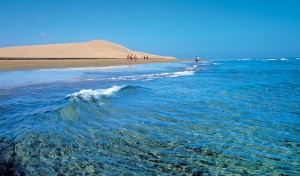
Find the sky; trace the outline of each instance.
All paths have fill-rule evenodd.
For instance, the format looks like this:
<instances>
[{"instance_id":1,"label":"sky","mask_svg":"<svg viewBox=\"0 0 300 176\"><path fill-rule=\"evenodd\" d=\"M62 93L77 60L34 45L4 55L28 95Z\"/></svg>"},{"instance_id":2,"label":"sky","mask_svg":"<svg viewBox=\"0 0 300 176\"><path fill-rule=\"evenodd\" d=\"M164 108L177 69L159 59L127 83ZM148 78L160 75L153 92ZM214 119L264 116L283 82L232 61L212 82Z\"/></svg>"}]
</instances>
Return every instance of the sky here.
<instances>
[{"instance_id":1,"label":"sky","mask_svg":"<svg viewBox=\"0 0 300 176\"><path fill-rule=\"evenodd\" d=\"M110 41L124 46L132 50L167 56L173 56L179 58L194 58L198 56L202 58L219 58L223 59L244 58L298 57L300 56L300 0L0 0L0 47L78 42L85 42L96 39Z\"/></svg>"}]
</instances>

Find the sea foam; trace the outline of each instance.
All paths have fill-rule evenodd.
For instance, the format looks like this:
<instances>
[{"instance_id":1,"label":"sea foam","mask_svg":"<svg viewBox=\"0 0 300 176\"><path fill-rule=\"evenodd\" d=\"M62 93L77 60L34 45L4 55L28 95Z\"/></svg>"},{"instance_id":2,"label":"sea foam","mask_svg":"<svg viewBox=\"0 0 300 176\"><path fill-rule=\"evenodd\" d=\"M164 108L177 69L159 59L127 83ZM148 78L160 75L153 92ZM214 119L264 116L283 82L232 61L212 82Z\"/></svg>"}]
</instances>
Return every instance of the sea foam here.
<instances>
[{"instance_id":1,"label":"sea foam","mask_svg":"<svg viewBox=\"0 0 300 176\"><path fill-rule=\"evenodd\" d=\"M288 60L287 58L281 58L279 59L283 61Z\"/></svg>"},{"instance_id":2,"label":"sea foam","mask_svg":"<svg viewBox=\"0 0 300 176\"><path fill-rule=\"evenodd\" d=\"M267 58L269 59L262 59L264 60L271 61L275 61L279 59L271 58Z\"/></svg>"},{"instance_id":3,"label":"sea foam","mask_svg":"<svg viewBox=\"0 0 300 176\"><path fill-rule=\"evenodd\" d=\"M90 89L83 89L78 92L76 92L72 94L67 95L67 97L76 98L82 99L87 101L95 99L99 99L103 97L110 97L114 95L122 89L126 87L126 85L124 86L113 86L109 88L105 89L94 89L96 90Z\"/></svg>"},{"instance_id":4,"label":"sea foam","mask_svg":"<svg viewBox=\"0 0 300 176\"><path fill-rule=\"evenodd\" d=\"M176 77L189 76L194 75L194 73L198 70L198 66L196 65L194 65L190 67L187 67L184 71L172 72L159 73L153 74L145 74L139 75L121 76L109 78L109 80L116 81L132 80L136 80L147 81L160 78L172 78Z\"/></svg>"}]
</instances>

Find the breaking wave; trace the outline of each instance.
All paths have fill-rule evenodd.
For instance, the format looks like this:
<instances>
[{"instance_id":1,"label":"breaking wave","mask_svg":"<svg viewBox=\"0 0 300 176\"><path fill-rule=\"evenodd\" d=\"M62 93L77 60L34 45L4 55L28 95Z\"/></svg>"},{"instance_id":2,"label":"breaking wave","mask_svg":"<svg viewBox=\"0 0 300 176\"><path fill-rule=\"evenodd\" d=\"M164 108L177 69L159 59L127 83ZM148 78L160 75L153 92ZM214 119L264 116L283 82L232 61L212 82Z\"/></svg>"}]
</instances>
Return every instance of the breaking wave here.
<instances>
[{"instance_id":1,"label":"breaking wave","mask_svg":"<svg viewBox=\"0 0 300 176\"><path fill-rule=\"evenodd\" d=\"M64 117L64 119L75 120L79 119L86 116L84 114L91 114L103 115L107 112L106 107L110 104L110 100L119 93L134 90L138 89L137 88L133 86L127 85L117 86L115 85L111 87L106 89L83 89L78 92L77 92L67 95L67 97L69 101L66 105L61 108L59 112L60 116Z\"/></svg>"},{"instance_id":2,"label":"breaking wave","mask_svg":"<svg viewBox=\"0 0 300 176\"><path fill-rule=\"evenodd\" d=\"M117 93L123 90L130 89L136 89L132 86L125 85L121 86L115 86L115 85L111 87L106 89L84 89L79 91L72 94L67 95L68 98L72 98L79 99L87 101L94 100L98 100L105 97L109 97L113 96Z\"/></svg>"}]
</instances>

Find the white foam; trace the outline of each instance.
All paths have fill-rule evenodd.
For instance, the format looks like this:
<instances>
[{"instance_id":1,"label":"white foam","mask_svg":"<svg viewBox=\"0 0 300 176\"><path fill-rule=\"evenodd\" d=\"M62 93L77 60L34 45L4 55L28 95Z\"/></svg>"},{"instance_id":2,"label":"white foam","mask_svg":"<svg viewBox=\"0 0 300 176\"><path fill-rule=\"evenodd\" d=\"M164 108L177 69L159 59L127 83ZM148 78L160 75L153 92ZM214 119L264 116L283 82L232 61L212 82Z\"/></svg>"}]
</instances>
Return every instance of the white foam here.
<instances>
[{"instance_id":1,"label":"white foam","mask_svg":"<svg viewBox=\"0 0 300 176\"><path fill-rule=\"evenodd\" d=\"M146 74L138 75L122 76L109 78L108 80L117 81L122 81L126 80L134 81L136 80L147 81L160 78L166 78L170 77L172 78L176 77L189 76L194 75L195 72L199 69L197 65L192 65L194 66L188 67L184 70L186 71L170 72L161 73L153 74Z\"/></svg>"},{"instance_id":2,"label":"white foam","mask_svg":"<svg viewBox=\"0 0 300 176\"><path fill-rule=\"evenodd\" d=\"M242 61L248 61L252 59L248 58L240 58L242 59L237 59L235 60Z\"/></svg>"},{"instance_id":3,"label":"white foam","mask_svg":"<svg viewBox=\"0 0 300 176\"><path fill-rule=\"evenodd\" d=\"M289 60L286 58L281 58L280 60L284 61L285 60Z\"/></svg>"},{"instance_id":4,"label":"white foam","mask_svg":"<svg viewBox=\"0 0 300 176\"><path fill-rule=\"evenodd\" d=\"M274 61L279 59L270 58L268 59L262 59L268 61Z\"/></svg>"},{"instance_id":5,"label":"white foam","mask_svg":"<svg viewBox=\"0 0 300 176\"><path fill-rule=\"evenodd\" d=\"M84 100L88 101L92 99L98 99L102 97L109 97L114 95L118 92L123 88L127 86L112 86L112 87L105 89L94 89L96 90L90 89L84 89L79 91L72 94L67 95L67 97L79 98Z\"/></svg>"},{"instance_id":6,"label":"white foam","mask_svg":"<svg viewBox=\"0 0 300 176\"><path fill-rule=\"evenodd\" d=\"M196 71L197 69L197 65L192 65L194 66L188 67L185 69L188 71Z\"/></svg>"},{"instance_id":7,"label":"white foam","mask_svg":"<svg viewBox=\"0 0 300 176\"><path fill-rule=\"evenodd\" d=\"M194 71L184 71L180 72L174 72L174 73L169 75L169 77L175 77L186 76L190 76L194 74Z\"/></svg>"},{"instance_id":8,"label":"white foam","mask_svg":"<svg viewBox=\"0 0 300 176\"><path fill-rule=\"evenodd\" d=\"M147 81L159 78L161 78L174 77L189 76L193 75L195 71L190 71L186 70L188 71L183 71L167 73L151 74L136 75L126 76L122 76L110 78L110 80L117 81L122 80L143 80Z\"/></svg>"}]
</instances>

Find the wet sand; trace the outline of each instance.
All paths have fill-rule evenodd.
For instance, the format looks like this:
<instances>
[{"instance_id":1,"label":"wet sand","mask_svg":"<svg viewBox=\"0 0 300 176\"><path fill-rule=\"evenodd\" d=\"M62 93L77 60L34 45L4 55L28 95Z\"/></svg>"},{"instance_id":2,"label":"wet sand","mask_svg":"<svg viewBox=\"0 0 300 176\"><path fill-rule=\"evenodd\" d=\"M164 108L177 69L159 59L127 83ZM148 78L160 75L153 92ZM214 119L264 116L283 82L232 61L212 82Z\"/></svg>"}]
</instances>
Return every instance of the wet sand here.
<instances>
[{"instance_id":1,"label":"wet sand","mask_svg":"<svg viewBox=\"0 0 300 176\"><path fill-rule=\"evenodd\" d=\"M4 59L0 59L0 71L17 70L25 70L40 69L63 68L68 68L91 67L97 67L118 66L122 65L139 64L156 63L169 62L175 62L178 60L170 58L170 59L165 58L161 59L157 58L153 58L148 60L141 59L141 58L137 60L137 62L132 61L132 62L128 61L126 58L118 59L80 59L57 59L59 58L51 59L16 59L18 58L12 59L13 58L8 59L2 58Z\"/></svg>"}]
</instances>

